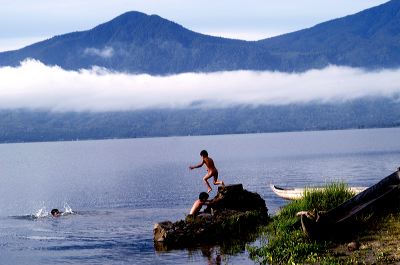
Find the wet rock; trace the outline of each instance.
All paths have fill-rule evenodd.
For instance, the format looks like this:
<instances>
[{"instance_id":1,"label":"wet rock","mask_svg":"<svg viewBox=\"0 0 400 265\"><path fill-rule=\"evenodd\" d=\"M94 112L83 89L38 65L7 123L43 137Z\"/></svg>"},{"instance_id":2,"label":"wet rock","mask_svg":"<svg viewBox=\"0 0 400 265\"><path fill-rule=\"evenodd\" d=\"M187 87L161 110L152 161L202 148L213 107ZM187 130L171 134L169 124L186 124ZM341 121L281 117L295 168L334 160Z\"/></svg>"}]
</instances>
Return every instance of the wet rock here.
<instances>
[{"instance_id":1,"label":"wet rock","mask_svg":"<svg viewBox=\"0 0 400 265\"><path fill-rule=\"evenodd\" d=\"M169 221L164 221L166 222L157 223L155 224L153 229L154 235L154 240L158 241L159 242L163 242L168 236L168 232L172 230L170 229L173 229L173 223Z\"/></svg>"},{"instance_id":2,"label":"wet rock","mask_svg":"<svg viewBox=\"0 0 400 265\"><path fill-rule=\"evenodd\" d=\"M360 243L355 241L348 243L347 248L349 251L354 251L359 249L360 247Z\"/></svg>"},{"instance_id":3,"label":"wet rock","mask_svg":"<svg viewBox=\"0 0 400 265\"><path fill-rule=\"evenodd\" d=\"M194 246L203 243L216 243L224 240L228 240L233 237L238 237L242 236L250 231L254 231L260 224L266 224L268 217L268 210L264 201L259 194L244 190L242 184L237 184L223 187L219 187L217 195L211 201L203 213L197 216L188 215L185 220L181 220L174 223L167 221L155 224L154 229L154 238L156 249L177 248Z\"/></svg>"}]
</instances>

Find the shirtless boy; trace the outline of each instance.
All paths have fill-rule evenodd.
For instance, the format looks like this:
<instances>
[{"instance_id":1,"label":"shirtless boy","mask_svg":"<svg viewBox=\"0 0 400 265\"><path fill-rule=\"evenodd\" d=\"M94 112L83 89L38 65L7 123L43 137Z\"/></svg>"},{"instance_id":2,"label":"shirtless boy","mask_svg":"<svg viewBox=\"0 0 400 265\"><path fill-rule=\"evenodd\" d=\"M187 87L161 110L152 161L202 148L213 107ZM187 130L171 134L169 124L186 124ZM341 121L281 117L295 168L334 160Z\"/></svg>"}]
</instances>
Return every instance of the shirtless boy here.
<instances>
[{"instance_id":1,"label":"shirtless boy","mask_svg":"<svg viewBox=\"0 0 400 265\"><path fill-rule=\"evenodd\" d=\"M199 199L195 201L191 209L189 214L194 216L198 215L203 205L207 204L208 202L207 200L209 197L208 193L202 192L199 195Z\"/></svg>"},{"instance_id":2,"label":"shirtless boy","mask_svg":"<svg viewBox=\"0 0 400 265\"><path fill-rule=\"evenodd\" d=\"M224 186L224 182L222 181L218 181L218 171L215 166L214 162L209 156L208 158L208 153L205 149L200 152L200 156L202 157L202 162L199 164L195 166L191 166L189 167L191 170L202 167L205 164L207 168L207 173L204 177L203 179L208 189L207 192L211 192L212 189L208 181L211 177L214 177L214 181L213 184L216 185L220 185Z\"/></svg>"}]
</instances>

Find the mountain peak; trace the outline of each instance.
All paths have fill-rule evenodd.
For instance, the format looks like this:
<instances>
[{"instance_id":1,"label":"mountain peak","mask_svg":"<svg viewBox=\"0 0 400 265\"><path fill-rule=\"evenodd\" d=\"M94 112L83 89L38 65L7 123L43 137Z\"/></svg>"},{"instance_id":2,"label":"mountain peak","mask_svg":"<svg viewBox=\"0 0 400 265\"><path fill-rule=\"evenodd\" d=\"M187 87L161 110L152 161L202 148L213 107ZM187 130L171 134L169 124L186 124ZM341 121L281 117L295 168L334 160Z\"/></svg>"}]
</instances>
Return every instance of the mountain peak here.
<instances>
[{"instance_id":1,"label":"mountain peak","mask_svg":"<svg viewBox=\"0 0 400 265\"><path fill-rule=\"evenodd\" d=\"M109 25L114 25L112 24L122 25L137 24L148 23L151 21L157 20L167 22L168 20L162 18L157 15L150 15L137 11L129 11L122 14L107 22L100 25L98 26Z\"/></svg>"},{"instance_id":2,"label":"mountain peak","mask_svg":"<svg viewBox=\"0 0 400 265\"><path fill-rule=\"evenodd\" d=\"M362 11L358 13L319 24L311 28L260 41L250 42L214 37L194 32L174 22L155 15L149 15L135 11L127 12L90 30L66 34L14 51L0 53L0 65L17 65L26 58L33 58L50 65L58 65L67 69L91 68L96 65L116 71L156 74L169 74L187 72L204 72L238 70L273 70L289 72L321 68L331 64L374 69L385 67L391 68L400 66L400 0L393 0L378 6Z\"/></svg>"},{"instance_id":3,"label":"mountain peak","mask_svg":"<svg viewBox=\"0 0 400 265\"><path fill-rule=\"evenodd\" d=\"M182 42L186 42L189 34L192 38L195 33L187 29L176 23L156 15L147 15L147 14L135 11L129 11L115 18L110 21L100 25L89 31L89 34L99 36L103 36L99 39L110 38L106 41L110 41L125 42L123 41L137 42L141 43L156 39L169 40L177 40Z\"/></svg>"}]
</instances>

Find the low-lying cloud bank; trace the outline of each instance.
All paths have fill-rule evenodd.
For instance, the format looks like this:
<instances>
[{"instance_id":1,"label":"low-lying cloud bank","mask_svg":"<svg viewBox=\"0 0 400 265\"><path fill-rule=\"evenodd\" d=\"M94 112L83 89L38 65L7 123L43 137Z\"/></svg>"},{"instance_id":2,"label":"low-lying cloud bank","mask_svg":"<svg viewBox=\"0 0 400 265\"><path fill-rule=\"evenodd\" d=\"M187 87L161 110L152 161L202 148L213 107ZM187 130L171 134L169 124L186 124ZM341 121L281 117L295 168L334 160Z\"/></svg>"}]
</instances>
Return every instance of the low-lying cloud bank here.
<instances>
[{"instance_id":1,"label":"low-lying cloud bank","mask_svg":"<svg viewBox=\"0 0 400 265\"><path fill-rule=\"evenodd\" d=\"M400 70L385 70L370 72L355 68L331 66L321 70L313 70L302 73L292 73L241 71L206 73L187 73L169 76L152 76L144 74L139 75L109 72L103 69L95 68L91 70L67 71L55 66L47 66L36 60L26 60L18 67L0 67L0 109L24 108L33 109L45 109L55 111L122 111L155 108L215 107L219 108L242 104L257 105L282 105L294 103L346 101L369 96L391 96L400 94Z\"/></svg>"}]
</instances>

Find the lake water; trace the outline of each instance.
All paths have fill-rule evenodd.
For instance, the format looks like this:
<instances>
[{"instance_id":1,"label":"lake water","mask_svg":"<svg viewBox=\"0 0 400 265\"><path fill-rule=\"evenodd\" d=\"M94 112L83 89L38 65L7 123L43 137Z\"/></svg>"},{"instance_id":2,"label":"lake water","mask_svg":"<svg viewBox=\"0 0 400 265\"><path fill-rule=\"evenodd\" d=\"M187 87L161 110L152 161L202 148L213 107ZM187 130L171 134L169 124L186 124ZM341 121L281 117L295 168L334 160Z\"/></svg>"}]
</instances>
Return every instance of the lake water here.
<instances>
[{"instance_id":1,"label":"lake water","mask_svg":"<svg viewBox=\"0 0 400 265\"><path fill-rule=\"evenodd\" d=\"M200 169L190 171L187 166L200 163L199 151L206 148L220 172L220 178L228 184L242 183L246 189L257 192L265 199L270 213L274 213L286 202L273 194L269 188L271 183L289 187L324 184L333 181L342 181L355 186L369 186L394 171L400 164L400 128L380 129L260 134L188 137L68 142L8 144L0 145L0 264L55 264L59 263L80 264L215 264L217 255L221 256L223 264L253 264L245 251L230 256L218 247L158 252L153 247L152 230L155 222L183 219L200 192L207 189L201 180L206 170ZM58 218L53 218L46 216L52 208L67 209L70 207L74 213Z\"/></svg>"}]
</instances>

